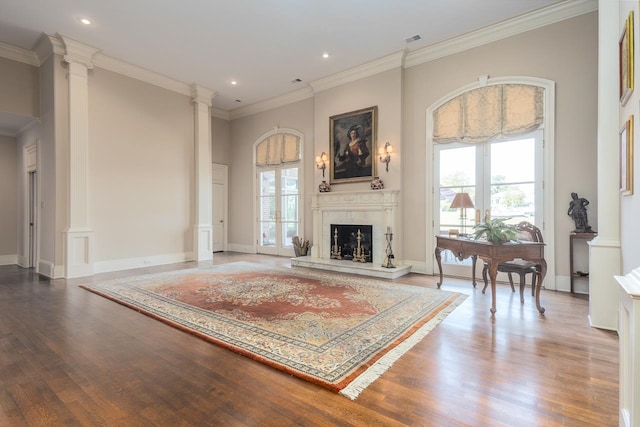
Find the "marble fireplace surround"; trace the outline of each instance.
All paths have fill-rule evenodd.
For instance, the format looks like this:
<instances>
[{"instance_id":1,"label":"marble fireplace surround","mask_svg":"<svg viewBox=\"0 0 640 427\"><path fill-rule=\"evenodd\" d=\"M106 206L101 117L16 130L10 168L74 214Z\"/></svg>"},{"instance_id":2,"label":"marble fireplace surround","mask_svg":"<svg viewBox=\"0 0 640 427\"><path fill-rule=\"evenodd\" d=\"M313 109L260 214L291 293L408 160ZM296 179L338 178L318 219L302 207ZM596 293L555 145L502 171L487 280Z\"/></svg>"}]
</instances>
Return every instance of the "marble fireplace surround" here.
<instances>
[{"instance_id":1,"label":"marble fireplace surround","mask_svg":"<svg viewBox=\"0 0 640 427\"><path fill-rule=\"evenodd\" d=\"M399 190L371 190L355 192L336 192L320 193L312 195L313 227L313 234L311 256L292 258L292 265L330 270L386 278L395 278L407 274L410 270L410 266L404 266L398 250L402 243L400 237L393 232L399 229L400 214L399 209ZM372 225L373 252L372 263L361 263L348 260L331 260L330 255L332 240L331 224L352 225ZM382 264L386 256L385 252L387 245L385 235L388 227L393 234L392 247L395 256L394 263L397 268L383 268Z\"/></svg>"}]
</instances>

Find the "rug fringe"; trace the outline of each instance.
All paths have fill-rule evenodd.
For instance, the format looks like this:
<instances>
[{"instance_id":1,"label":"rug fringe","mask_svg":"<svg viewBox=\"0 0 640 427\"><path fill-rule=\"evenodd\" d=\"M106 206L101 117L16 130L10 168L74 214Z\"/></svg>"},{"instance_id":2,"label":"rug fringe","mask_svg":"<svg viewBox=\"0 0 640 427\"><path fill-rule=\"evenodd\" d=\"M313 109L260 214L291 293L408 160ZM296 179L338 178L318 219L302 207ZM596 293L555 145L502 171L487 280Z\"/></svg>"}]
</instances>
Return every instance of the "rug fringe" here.
<instances>
[{"instance_id":1,"label":"rug fringe","mask_svg":"<svg viewBox=\"0 0 640 427\"><path fill-rule=\"evenodd\" d=\"M413 334L381 358L363 373L355 379L347 386L339 391L340 394L354 401L360 394L365 389L385 372L404 354L416 345L425 337L449 314L468 297L464 294L459 296L451 304L441 311L433 318L425 324Z\"/></svg>"}]
</instances>

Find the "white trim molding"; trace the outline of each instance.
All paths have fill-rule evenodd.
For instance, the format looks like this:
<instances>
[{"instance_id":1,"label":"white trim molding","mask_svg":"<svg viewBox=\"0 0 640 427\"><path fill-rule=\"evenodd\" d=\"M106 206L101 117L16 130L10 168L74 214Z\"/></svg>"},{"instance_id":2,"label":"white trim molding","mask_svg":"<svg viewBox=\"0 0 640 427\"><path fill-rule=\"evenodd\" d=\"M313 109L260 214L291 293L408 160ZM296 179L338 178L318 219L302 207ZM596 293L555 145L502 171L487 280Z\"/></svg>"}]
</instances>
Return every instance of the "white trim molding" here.
<instances>
[{"instance_id":1,"label":"white trim molding","mask_svg":"<svg viewBox=\"0 0 640 427\"><path fill-rule=\"evenodd\" d=\"M425 63L460 52L484 45L519 34L549 25L558 22L598 10L598 0L568 0L561 3L544 8L456 37L426 47L407 54L404 66L407 68Z\"/></svg>"}]
</instances>

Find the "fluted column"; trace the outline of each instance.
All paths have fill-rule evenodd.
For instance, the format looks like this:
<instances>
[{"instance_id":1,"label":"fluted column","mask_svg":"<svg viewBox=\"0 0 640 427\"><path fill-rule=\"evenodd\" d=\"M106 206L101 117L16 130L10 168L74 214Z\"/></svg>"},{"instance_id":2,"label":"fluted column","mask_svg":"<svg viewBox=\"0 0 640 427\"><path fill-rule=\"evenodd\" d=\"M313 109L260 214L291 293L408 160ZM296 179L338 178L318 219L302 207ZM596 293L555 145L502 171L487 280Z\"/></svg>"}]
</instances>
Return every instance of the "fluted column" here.
<instances>
[{"instance_id":1,"label":"fluted column","mask_svg":"<svg viewBox=\"0 0 640 427\"><path fill-rule=\"evenodd\" d=\"M69 278L93 275L93 242L94 234L89 224L88 211L88 161L89 139L88 114L88 70L93 68L92 59L99 50L62 36L65 49L64 59L68 64L69 142L68 177L69 181L68 208L68 226L64 232L65 238L65 277Z\"/></svg>"},{"instance_id":2,"label":"fluted column","mask_svg":"<svg viewBox=\"0 0 640 427\"><path fill-rule=\"evenodd\" d=\"M618 150L611 147L618 147L619 115L618 86L618 47L620 14L618 1L599 0L598 63L598 132L597 155L598 223L597 228L598 236L590 242L589 307L590 322L592 326L616 331L618 323L618 287L614 275L620 274L621 264L620 229L620 207Z\"/></svg>"},{"instance_id":3,"label":"fluted column","mask_svg":"<svg viewBox=\"0 0 640 427\"><path fill-rule=\"evenodd\" d=\"M200 86L192 85L192 94L194 105L195 129L194 135L195 163L194 167L195 171L195 216L193 230L193 245L194 259L198 261L204 261L213 259L212 199L211 140L211 117L210 110L215 92Z\"/></svg>"}]
</instances>

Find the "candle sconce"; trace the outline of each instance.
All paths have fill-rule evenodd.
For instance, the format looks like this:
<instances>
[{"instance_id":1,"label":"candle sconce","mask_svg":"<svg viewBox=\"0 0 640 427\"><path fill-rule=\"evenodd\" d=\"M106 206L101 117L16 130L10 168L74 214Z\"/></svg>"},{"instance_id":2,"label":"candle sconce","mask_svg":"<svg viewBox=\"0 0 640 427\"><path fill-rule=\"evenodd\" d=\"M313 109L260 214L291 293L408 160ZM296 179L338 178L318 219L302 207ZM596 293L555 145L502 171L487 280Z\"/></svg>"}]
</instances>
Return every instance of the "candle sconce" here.
<instances>
[{"instance_id":1,"label":"candle sconce","mask_svg":"<svg viewBox=\"0 0 640 427\"><path fill-rule=\"evenodd\" d=\"M391 158L390 155L392 151L392 147L390 143L386 142L384 146L379 148L379 160L384 163L386 164L386 170L388 173L389 163Z\"/></svg>"},{"instance_id":2,"label":"candle sconce","mask_svg":"<svg viewBox=\"0 0 640 427\"><path fill-rule=\"evenodd\" d=\"M325 170L327 166L325 162L329 159L328 158L325 152L322 152L320 156L316 156L316 164L317 168L322 170L323 178L325 177Z\"/></svg>"}]
</instances>

